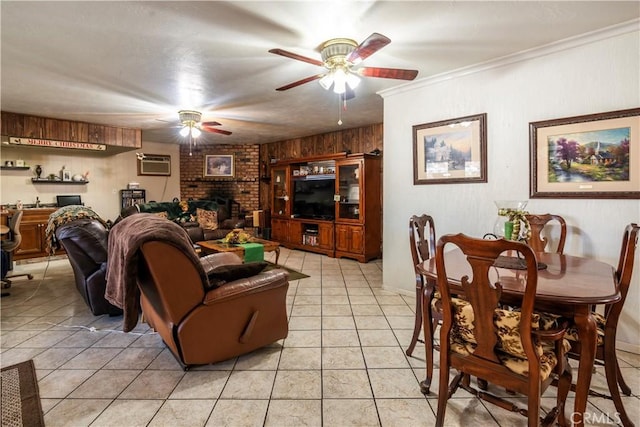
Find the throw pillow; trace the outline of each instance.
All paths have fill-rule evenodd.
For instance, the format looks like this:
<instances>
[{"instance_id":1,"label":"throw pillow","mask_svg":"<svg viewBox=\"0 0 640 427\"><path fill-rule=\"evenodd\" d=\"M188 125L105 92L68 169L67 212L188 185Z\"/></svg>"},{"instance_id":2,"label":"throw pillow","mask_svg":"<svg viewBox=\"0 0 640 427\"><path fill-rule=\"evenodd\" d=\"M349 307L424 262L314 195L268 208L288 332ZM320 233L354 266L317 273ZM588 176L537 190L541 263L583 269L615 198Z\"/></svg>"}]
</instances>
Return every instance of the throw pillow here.
<instances>
[{"instance_id":1,"label":"throw pillow","mask_svg":"<svg viewBox=\"0 0 640 427\"><path fill-rule=\"evenodd\" d=\"M197 221L203 229L207 229L214 230L218 229L217 211L205 210L206 209L197 208L196 211Z\"/></svg>"},{"instance_id":2,"label":"throw pillow","mask_svg":"<svg viewBox=\"0 0 640 427\"><path fill-rule=\"evenodd\" d=\"M251 262L251 263L220 266L208 272L209 285L206 290L214 289L228 282L253 276L263 271L269 264L265 262Z\"/></svg>"}]
</instances>

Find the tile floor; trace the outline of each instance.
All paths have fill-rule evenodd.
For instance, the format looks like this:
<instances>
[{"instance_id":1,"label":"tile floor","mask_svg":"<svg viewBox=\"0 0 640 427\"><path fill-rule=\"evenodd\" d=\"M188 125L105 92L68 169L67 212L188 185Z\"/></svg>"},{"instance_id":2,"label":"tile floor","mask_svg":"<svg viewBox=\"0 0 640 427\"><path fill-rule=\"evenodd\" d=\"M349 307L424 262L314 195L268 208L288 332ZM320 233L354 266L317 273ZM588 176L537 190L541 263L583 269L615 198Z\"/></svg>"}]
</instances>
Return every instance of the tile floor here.
<instances>
[{"instance_id":1,"label":"tile floor","mask_svg":"<svg viewBox=\"0 0 640 427\"><path fill-rule=\"evenodd\" d=\"M36 277L30 282L18 279L1 303L1 365L6 366L32 358L36 365L46 425L53 426L428 426L434 425L437 402L437 369L431 393L425 397L420 392L418 383L424 376L423 345L418 345L412 358L403 353L412 335L414 296L382 290L382 261L365 264L283 249L280 262L312 277L290 283L288 298L291 331L286 339L253 353L213 365L182 371L159 337L141 323L133 333L121 333L121 317L93 316L75 289L72 271L66 259L17 265L16 272L31 271ZM446 425L503 426L527 425L524 418L479 400L459 390L447 406ZM632 419L640 420L640 355L621 353L622 370L635 395L624 399ZM588 409L591 425L615 425L615 410L610 400L590 398ZM599 368L593 380L594 388L607 389L603 371ZM543 400L543 408L553 407L555 391L552 387Z\"/></svg>"}]
</instances>

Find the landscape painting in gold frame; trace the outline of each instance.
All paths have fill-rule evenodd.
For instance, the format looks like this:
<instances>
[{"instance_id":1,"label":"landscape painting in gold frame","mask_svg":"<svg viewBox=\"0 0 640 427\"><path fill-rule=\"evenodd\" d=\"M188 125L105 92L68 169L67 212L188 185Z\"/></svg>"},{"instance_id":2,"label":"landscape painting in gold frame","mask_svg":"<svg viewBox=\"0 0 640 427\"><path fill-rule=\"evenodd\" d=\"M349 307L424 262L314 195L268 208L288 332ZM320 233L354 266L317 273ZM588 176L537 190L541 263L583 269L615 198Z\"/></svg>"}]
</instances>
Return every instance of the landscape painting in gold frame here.
<instances>
[{"instance_id":1,"label":"landscape painting in gold frame","mask_svg":"<svg viewBox=\"0 0 640 427\"><path fill-rule=\"evenodd\" d=\"M486 113L413 126L413 147L414 185L424 184L467 183L487 182L487 144Z\"/></svg>"},{"instance_id":2,"label":"landscape painting in gold frame","mask_svg":"<svg viewBox=\"0 0 640 427\"><path fill-rule=\"evenodd\" d=\"M623 110L543 121L531 122L529 127L530 139L530 198L545 198L636 199L640 198L640 108Z\"/></svg>"}]
</instances>

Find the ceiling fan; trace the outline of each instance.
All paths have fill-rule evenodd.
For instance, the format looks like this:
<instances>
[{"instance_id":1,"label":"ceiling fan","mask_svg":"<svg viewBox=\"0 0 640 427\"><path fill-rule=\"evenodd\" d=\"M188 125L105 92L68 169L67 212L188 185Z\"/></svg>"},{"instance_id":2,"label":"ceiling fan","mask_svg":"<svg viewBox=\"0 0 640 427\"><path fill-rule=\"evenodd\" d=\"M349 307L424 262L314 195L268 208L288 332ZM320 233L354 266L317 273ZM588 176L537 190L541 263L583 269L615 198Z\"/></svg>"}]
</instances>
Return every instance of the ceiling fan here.
<instances>
[{"instance_id":1,"label":"ceiling fan","mask_svg":"<svg viewBox=\"0 0 640 427\"><path fill-rule=\"evenodd\" d=\"M190 136L194 138L200 137L201 131L213 133L217 133L225 135L231 135L232 132L216 128L216 126L221 126L221 123L215 121L201 122L201 118L202 114L200 112L192 110L182 110L178 111L180 122L182 126L180 133L183 137Z\"/></svg>"},{"instance_id":2,"label":"ceiling fan","mask_svg":"<svg viewBox=\"0 0 640 427\"><path fill-rule=\"evenodd\" d=\"M179 132L181 136L189 138L189 155L192 156L192 147L195 146L197 138L201 135L202 131L213 133L217 133L225 135L231 135L232 132L214 127L222 125L217 121L201 122L201 118L202 114L200 112L192 110L180 110L178 113L182 128Z\"/></svg>"},{"instance_id":3,"label":"ceiling fan","mask_svg":"<svg viewBox=\"0 0 640 427\"><path fill-rule=\"evenodd\" d=\"M413 80L418 75L418 70L372 67L357 67L361 62L391 42L390 38L378 33L373 33L360 44L351 39L341 38L332 39L325 42L320 46L321 61L280 49L272 49L268 52L297 60L324 67L326 71L297 81L278 88L277 91L284 91L318 79L320 84L324 89L329 90L333 85L333 91L341 95L352 91L360 82L359 76L406 80Z\"/></svg>"}]
</instances>

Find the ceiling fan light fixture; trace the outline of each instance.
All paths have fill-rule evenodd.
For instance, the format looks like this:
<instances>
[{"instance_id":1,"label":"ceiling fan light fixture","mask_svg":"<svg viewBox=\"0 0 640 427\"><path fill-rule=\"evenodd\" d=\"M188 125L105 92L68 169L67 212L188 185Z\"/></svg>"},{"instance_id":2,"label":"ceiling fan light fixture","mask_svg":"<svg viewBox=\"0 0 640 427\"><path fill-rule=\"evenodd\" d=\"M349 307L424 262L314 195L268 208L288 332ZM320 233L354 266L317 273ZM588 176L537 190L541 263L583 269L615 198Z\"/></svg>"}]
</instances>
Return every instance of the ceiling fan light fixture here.
<instances>
[{"instance_id":1,"label":"ceiling fan light fixture","mask_svg":"<svg viewBox=\"0 0 640 427\"><path fill-rule=\"evenodd\" d=\"M359 85L361 79L358 76L351 72L348 72L345 77L347 85L353 90L354 89Z\"/></svg>"},{"instance_id":2,"label":"ceiling fan light fixture","mask_svg":"<svg viewBox=\"0 0 640 427\"><path fill-rule=\"evenodd\" d=\"M188 136L190 132L190 128L188 126L184 126L181 130L180 128L179 134L183 137L184 137Z\"/></svg>"},{"instance_id":3,"label":"ceiling fan light fixture","mask_svg":"<svg viewBox=\"0 0 640 427\"><path fill-rule=\"evenodd\" d=\"M327 73L319 80L319 84L326 90L329 90L334 82L334 79L332 73Z\"/></svg>"},{"instance_id":4,"label":"ceiling fan light fixture","mask_svg":"<svg viewBox=\"0 0 640 427\"><path fill-rule=\"evenodd\" d=\"M195 127L190 127L191 135L193 138L197 138L201 135L201 131L199 128Z\"/></svg>"}]
</instances>

